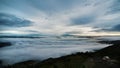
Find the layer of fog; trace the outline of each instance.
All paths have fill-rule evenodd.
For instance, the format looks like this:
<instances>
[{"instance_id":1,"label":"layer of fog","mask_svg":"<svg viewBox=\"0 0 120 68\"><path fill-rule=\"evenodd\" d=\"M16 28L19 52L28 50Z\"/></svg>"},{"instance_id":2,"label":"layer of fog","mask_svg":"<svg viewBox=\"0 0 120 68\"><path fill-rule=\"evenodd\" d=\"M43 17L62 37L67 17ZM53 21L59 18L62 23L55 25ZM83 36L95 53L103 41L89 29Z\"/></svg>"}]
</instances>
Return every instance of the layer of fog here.
<instances>
[{"instance_id":1,"label":"layer of fog","mask_svg":"<svg viewBox=\"0 0 120 68\"><path fill-rule=\"evenodd\" d=\"M30 60L42 60L50 58L55 58L74 53L79 52L94 51L94 50L103 48L108 46L110 46L105 44L101 44L94 42L97 40L89 39L84 39L80 38L76 39L58 39L52 38L32 39L28 38L30 39L21 38L23 39L17 38L10 38L8 39L6 38L2 40L12 42L13 45L11 46L5 47L0 49L0 60L3 60L3 64L12 64L25 61Z\"/></svg>"}]
</instances>

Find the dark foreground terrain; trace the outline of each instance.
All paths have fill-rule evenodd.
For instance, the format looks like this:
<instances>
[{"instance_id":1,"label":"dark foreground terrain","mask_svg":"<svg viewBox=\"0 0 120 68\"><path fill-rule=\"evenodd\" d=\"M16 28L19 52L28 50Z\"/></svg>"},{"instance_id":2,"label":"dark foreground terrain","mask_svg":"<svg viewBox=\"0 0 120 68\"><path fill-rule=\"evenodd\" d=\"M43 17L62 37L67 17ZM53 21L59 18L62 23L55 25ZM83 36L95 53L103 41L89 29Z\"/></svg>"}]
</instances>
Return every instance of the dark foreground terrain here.
<instances>
[{"instance_id":1,"label":"dark foreground terrain","mask_svg":"<svg viewBox=\"0 0 120 68\"><path fill-rule=\"evenodd\" d=\"M42 61L38 61L32 60L24 62L13 64L15 65L1 66L0 68L120 68L120 41L118 40L116 41L100 41L100 43L107 44L112 44L112 45L103 49L99 50L97 50L94 52L78 53L70 55L65 56L58 58L52 59L54 58L50 58L46 60Z\"/></svg>"}]
</instances>

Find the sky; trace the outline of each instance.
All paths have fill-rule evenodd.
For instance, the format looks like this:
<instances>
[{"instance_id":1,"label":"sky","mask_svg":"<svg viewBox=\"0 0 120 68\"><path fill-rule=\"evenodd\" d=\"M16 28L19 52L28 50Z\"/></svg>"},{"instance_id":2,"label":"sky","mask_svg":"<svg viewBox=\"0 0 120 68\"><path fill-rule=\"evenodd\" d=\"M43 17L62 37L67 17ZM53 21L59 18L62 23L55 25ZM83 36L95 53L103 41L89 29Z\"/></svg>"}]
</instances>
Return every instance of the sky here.
<instances>
[{"instance_id":1,"label":"sky","mask_svg":"<svg viewBox=\"0 0 120 68\"><path fill-rule=\"evenodd\" d=\"M0 34L41 34L60 35L65 34L82 35L120 35L120 0L0 0Z\"/></svg>"}]
</instances>

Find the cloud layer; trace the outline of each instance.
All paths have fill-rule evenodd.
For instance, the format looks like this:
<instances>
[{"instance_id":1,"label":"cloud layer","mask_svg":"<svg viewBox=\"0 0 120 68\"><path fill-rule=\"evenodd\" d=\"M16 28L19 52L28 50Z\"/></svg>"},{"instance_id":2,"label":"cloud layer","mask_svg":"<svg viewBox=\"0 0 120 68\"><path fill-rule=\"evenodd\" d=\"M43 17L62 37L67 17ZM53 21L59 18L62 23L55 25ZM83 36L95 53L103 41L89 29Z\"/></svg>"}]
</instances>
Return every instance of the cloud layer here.
<instances>
[{"instance_id":1,"label":"cloud layer","mask_svg":"<svg viewBox=\"0 0 120 68\"><path fill-rule=\"evenodd\" d=\"M113 27L119 23L120 22L119 17L120 19L120 8L119 10L120 5L120 1L118 0L82 0L43 0L22 0L18 1L14 0L9 1L7 0L1 0L0 8L1 8L0 12L8 13L11 14L16 15L23 18L28 19L32 21L33 21L32 26L25 27L21 27L24 28L21 30L29 30L36 31L44 33L55 34L59 34L75 32L76 33L88 33L98 31L102 31L102 29L109 29ZM22 25L25 26L26 24ZM15 22L14 24L16 24Z\"/></svg>"}]
</instances>

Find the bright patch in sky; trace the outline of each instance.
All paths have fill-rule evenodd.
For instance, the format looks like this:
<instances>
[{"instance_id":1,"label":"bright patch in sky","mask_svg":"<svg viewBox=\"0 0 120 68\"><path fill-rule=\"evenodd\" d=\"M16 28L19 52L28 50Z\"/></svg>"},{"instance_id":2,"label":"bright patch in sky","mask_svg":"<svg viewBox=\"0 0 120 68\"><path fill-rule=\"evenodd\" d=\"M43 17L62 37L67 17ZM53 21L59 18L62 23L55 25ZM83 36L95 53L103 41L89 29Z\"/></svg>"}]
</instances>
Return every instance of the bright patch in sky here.
<instances>
[{"instance_id":1,"label":"bright patch in sky","mask_svg":"<svg viewBox=\"0 0 120 68\"><path fill-rule=\"evenodd\" d=\"M4 33L15 34L29 34L26 32L13 30L9 30L7 31L1 31L0 33Z\"/></svg>"}]
</instances>

